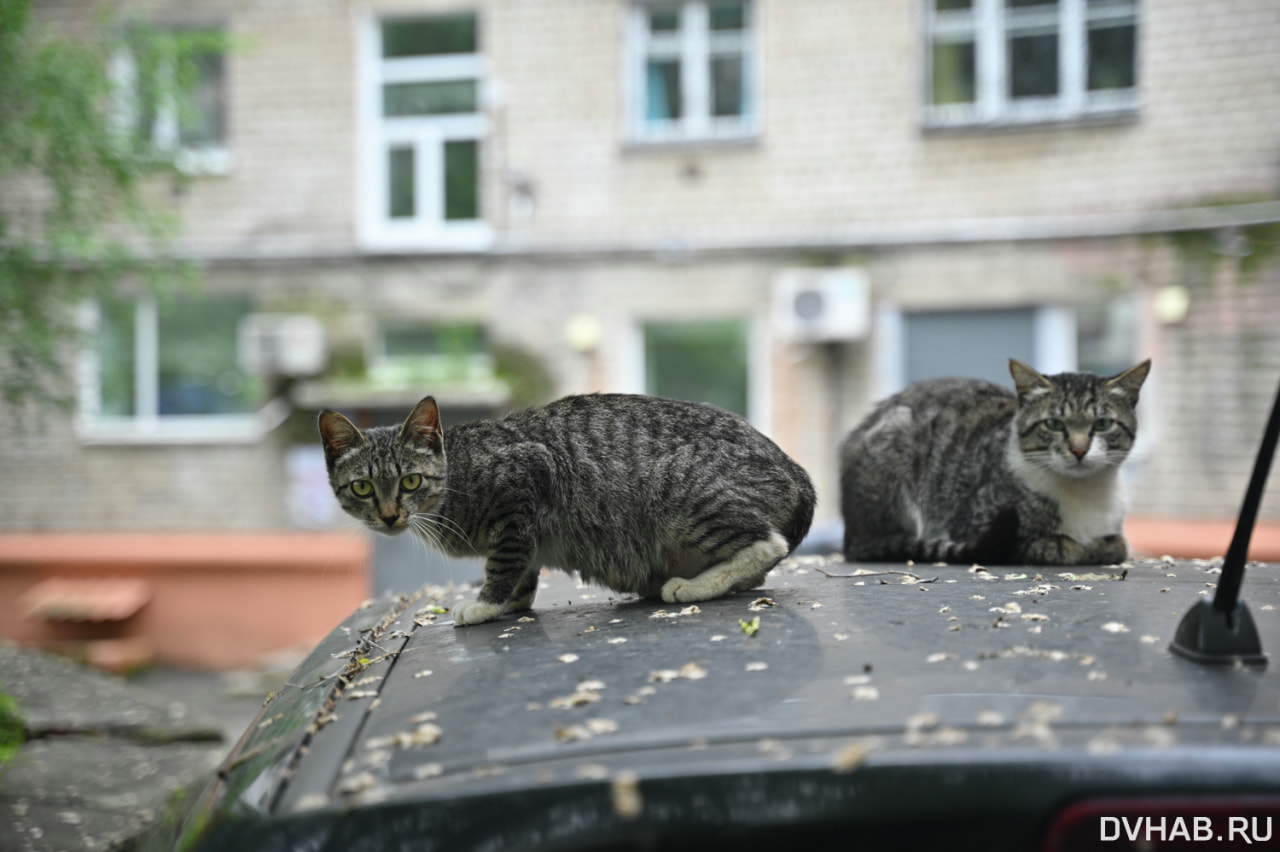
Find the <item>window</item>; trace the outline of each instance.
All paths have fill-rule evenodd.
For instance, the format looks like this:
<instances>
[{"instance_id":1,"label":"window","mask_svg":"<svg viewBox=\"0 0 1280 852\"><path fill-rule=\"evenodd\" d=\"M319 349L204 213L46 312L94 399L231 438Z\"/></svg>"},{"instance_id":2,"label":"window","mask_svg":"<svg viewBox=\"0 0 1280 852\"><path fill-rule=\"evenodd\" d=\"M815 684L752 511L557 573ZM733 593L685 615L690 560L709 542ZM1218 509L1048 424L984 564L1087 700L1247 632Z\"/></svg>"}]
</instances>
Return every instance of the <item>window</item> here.
<instances>
[{"instance_id":1,"label":"window","mask_svg":"<svg viewBox=\"0 0 1280 852\"><path fill-rule=\"evenodd\" d=\"M927 58L926 122L932 126L1010 124L1068 120L1130 113L1137 107L1137 0L926 0Z\"/></svg>"},{"instance_id":2,"label":"window","mask_svg":"<svg viewBox=\"0 0 1280 852\"><path fill-rule=\"evenodd\" d=\"M630 136L640 142L708 140L740 138L756 133L756 65L754 59L752 5L744 0L704 0L672 4L638 3L631 7L628 31L627 68Z\"/></svg>"},{"instance_id":3,"label":"window","mask_svg":"<svg viewBox=\"0 0 1280 852\"><path fill-rule=\"evenodd\" d=\"M372 248L398 250L483 248L491 238L482 211L483 140L486 126L481 110L484 66L479 47L479 25L474 13L441 16L373 19L365 24L363 47L361 183L359 218L363 243Z\"/></svg>"},{"instance_id":4,"label":"window","mask_svg":"<svg viewBox=\"0 0 1280 852\"><path fill-rule=\"evenodd\" d=\"M86 437L95 438L225 436L237 433L256 434L263 391L259 381L243 372L237 361L238 325L251 308L247 297L215 297L160 300L148 295L136 299L118 298L102 299L90 308L94 345L85 354L81 394L81 413Z\"/></svg>"},{"instance_id":5,"label":"window","mask_svg":"<svg viewBox=\"0 0 1280 852\"><path fill-rule=\"evenodd\" d=\"M644 360L644 390L645 394L712 404L745 417L749 415L749 328L746 322L738 320L695 321L646 322L643 326Z\"/></svg>"},{"instance_id":6,"label":"window","mask_svg":"<svg viewBox=\"0 0 1280 852\"><path fill-rule=\"evenodd\" d=\"M190 173L226 173L231 166L227 142L226 34L220 27L171 29L159 38L136 42L113 57L112 75L116 84L119 120L122 130L143 144L176 155L177 167Z\"/></svg>"}]
</instances>

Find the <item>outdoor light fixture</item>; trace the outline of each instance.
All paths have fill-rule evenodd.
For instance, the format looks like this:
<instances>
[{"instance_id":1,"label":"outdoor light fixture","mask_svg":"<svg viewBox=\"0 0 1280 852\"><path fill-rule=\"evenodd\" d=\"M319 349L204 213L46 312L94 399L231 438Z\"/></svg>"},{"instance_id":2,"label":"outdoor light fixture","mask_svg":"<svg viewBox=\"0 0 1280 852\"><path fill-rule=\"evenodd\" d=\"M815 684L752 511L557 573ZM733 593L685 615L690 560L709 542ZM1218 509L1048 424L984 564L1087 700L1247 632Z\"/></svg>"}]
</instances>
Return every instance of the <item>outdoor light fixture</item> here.
<instances>
[{"instance_id":1,"label":"outdoor light fixture","mask_svg":"<svg viewBox=\"0 0 1280 852\"><path fill-rule=\"evenodd\" d=\"M1214 600L1200 599L1184 616L1169 647L1174 654L1197 663L1263 665L1267 663L1253 618L1245 603L1239 599L1249 545L1280 431L1280 388L1269 417L1233 537L1224 560Z\"/></svg>"}]
</instances>

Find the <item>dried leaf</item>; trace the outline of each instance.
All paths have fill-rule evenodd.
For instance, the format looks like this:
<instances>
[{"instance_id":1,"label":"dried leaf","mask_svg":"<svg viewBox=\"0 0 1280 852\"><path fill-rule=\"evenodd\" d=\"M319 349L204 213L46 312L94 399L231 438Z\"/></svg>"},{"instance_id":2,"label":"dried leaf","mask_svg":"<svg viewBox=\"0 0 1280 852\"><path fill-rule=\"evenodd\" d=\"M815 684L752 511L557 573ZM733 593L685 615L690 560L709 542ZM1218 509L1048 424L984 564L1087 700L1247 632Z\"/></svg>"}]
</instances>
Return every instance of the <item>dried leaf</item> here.
<instances>
[{"instance_id":1,"label":"dried leaf","mask_svg":"<svg viewBox=\"0 0 1280 852\"><path fill-rule=\"evenodd\" d=\"M777 602L770 598L766 597L760 597L751 602L748 606L749 611L757 612L764 609L778 606Z\"/></svg>"},{"instance_id":2,"label":"dried leaf","mask_svg":"<svg viewBox=\"0 0 1280 852\"><path fill-rule=\"evenodd\" d=\"M555 698L550 701L551 708L569 708L581 706L599 701L601 697L599 692L587 690L580 690L570 695Z\"/></svg>"},{"instance_id":3,"label":"dried leaf","mask_svg":"<svg viewBox=\"0 0 1280 852\"><path fill-rule=\"evenodd\" d=\"M870 748L864 743L856 741L845 746L834 755L831 766L832 771L839 774L851 772L859 768L865 763L870 752Z\"/></svg>"}]
</instances>

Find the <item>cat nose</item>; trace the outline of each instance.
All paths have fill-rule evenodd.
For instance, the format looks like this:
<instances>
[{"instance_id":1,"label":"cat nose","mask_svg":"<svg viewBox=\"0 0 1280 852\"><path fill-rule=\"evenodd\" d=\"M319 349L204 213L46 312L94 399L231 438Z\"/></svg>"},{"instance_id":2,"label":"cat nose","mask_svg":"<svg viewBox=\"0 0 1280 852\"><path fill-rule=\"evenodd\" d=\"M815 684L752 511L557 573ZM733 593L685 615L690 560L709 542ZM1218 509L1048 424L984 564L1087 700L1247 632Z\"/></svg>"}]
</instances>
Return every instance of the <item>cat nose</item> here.
<instances>
[{"instance_id":1,"label":"cat nose","mask_svg":"<svg viewBox=\"0 0 1280 852\"><path fill-rule=\"evenodd\" d=\"M380 517L384 524L389 528L394 526L400 517L397 515L386 516L384 515Z\"/></svg>"},{"instance_id":2,"label":"cat nose","mask_svg":"<svg viewBox=\"0 0 1280 852\"><path fill-rule=\"evenodd\" d=\"M1079 460L1082 460L1088 451L1088 446L1082 447L1072 446L1070 449L1071 453Z\"/></svg>"}]
</instances>

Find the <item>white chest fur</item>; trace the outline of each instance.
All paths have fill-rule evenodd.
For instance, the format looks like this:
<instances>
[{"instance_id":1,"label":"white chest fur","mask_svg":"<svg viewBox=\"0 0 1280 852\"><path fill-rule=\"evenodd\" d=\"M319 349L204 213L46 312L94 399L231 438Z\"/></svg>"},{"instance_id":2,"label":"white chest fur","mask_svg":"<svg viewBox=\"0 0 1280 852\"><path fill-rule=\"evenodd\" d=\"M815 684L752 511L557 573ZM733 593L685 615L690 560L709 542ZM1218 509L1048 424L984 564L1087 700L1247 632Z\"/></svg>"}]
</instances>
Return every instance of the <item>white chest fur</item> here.
<instances>
[{"instance_id":1,"label":"white chest fur","mask_svg":"<svg viewBox=\"0 0 1280 852\"><path fill-rule=\"evenodd\" d=\"M1011 452L1009 459L1014 474L1031 490L1054 501L1059 506L1060 524L1057 532L1081 543L1088 543L1109 535L1121 534L1127 507L1127 497L1118 469L1108 469L1084 478L1067 477L1029 464L1017 452Z\"/></svg>"}]
</instances>

